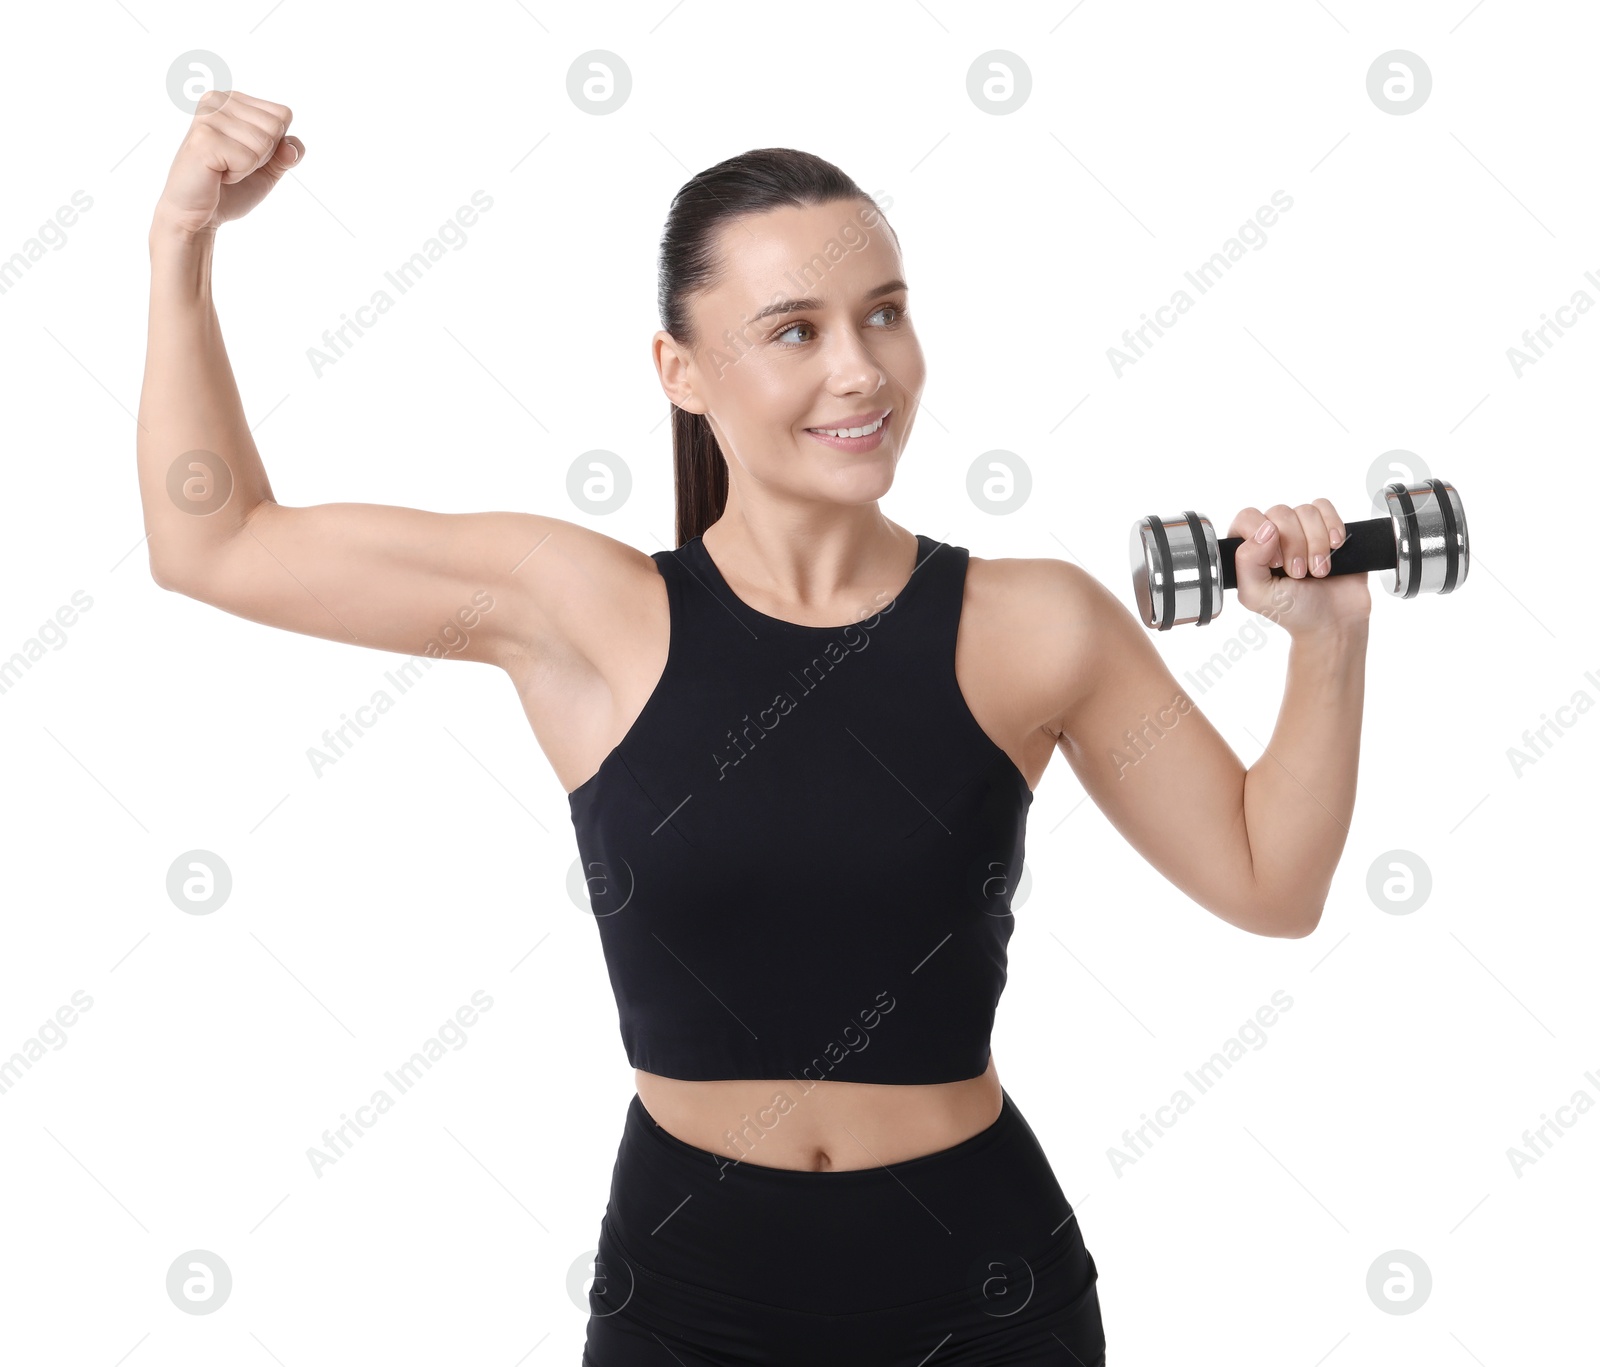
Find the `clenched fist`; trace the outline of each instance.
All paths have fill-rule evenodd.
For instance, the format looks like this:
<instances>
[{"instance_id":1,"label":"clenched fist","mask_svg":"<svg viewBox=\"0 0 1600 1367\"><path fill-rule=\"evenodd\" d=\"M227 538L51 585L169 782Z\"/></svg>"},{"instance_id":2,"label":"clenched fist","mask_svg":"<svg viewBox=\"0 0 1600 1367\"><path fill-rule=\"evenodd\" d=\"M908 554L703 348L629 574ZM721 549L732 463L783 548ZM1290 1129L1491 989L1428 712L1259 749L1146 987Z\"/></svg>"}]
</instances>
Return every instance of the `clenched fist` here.
<instances>
[{"instance_id":1,"label":"clenched fist","mask_svg":"<svg viewBox=\"0 0 1600 1367\"><path fill-rule=\"evenodd\" d=\"M1234 555L1237 598L1243 605L1274 620L1291 635L1347 628L1370 617L1371 597L1366 574L1327 575L1329 553L1344 541L1345 522L1326 498L1292 507L1275 504L1264 513L1254 507L1243 508L1234 520L1227 535L1244 538ZM1287 570L1287 577L1273 576L1270 569L1281 565ZM1305 582L1312 579L1324 580L1313 588Z\"/></svg>"},{"instance_id":2,"label":"clenched fist","mask_svg":"<svg viewBox=\"0 0 1600 1367\"><path fill-rule=\"evenodd\" d=\"M199 99L193 121L176 154L155 213L156 225L191 236L247 214L305 153L300 139L285 136L293 115L288 107L233 91L209 91Z\"/></svg>"}]
</instances>

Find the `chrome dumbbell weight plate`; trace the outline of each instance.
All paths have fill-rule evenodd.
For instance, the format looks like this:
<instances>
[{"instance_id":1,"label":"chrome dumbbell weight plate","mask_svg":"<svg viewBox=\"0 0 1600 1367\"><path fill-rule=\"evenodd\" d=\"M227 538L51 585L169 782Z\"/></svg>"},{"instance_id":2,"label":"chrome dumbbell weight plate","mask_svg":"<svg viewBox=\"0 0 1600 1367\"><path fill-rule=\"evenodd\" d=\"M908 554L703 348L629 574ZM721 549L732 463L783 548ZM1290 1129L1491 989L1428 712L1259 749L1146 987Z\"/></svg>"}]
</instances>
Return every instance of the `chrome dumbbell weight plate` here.
<instances>
[{"instance_id":1,"label":"chrome dumbbell weight plate","mask_svg":"<svg viewBox=\"0 0 1600 1367\"><path fill-rule=\"evenodd\" d=\"M1222 569L1220 547L1210 519L1188 511L1167 519L1151 515L1134 524L1130 537L1130 559L1136 604L1145 626L1161 630L1192 623L1204 625L1220 612L1222 605Z\"/></svg>"},{"instance_id":2,"label":"chrome dumbbell weight plate","mask_svg":"<svg viewBox=\"0 0 1600 1367\"><path fill-rule=\"evenodd\" d=\"M1395 551L1393 575L1387 587L1391 595L1408 599L1422 593L1450 593L1465 580L1470 562L1467 524L1461 500L1453 484L1432 478L1414 487L1392 482L1383 490Z\"/></svg>"}]
</instances>

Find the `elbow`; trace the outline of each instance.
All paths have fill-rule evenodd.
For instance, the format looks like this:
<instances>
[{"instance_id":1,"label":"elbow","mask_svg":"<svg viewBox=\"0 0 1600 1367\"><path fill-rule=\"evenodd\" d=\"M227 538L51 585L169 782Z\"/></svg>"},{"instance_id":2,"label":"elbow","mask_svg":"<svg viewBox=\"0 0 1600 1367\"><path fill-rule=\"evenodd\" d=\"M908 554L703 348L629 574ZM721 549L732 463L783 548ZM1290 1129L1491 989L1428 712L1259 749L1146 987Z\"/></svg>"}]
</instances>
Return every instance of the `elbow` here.
<instances>
[{"instance_id":1,"label":"elbow","mask_svg":"<svg viewBox=\"0 0 1600 1367\"><path fill-rule=\"evenodd\" d=\"M151 578L160 589L172 592L185 593L186 577L176 571L175 567L152 559L150 566Z\"/></svg>"},{"instance_id":2,"label":"elbow","mask_svg":"<svg viewBox=\"0 0 1600 1367\"><path fill-rule=\"evenodd\" d=\"M1302 909L1282 915L1277 923L1283 928L1271 932L1283 938L1306 938L1316 930L1322 916L1322 909L1320 905L1308 911Z\"/></svg>"},{"instance_id":3,"label":"elbow","mask_svg":"<svg viewBox=\"0 0 1600 1367\"><path fill-rule=\"evenodd\" d=\"M1248 929L1251 933L1271 938L1299 939L1307 937L1315 931L1320 921L1322 909L1320 905L1309 910L1301 906L1263 905L1258 903L1251 906L1247 914L1235 923Z\"/></svg>"},{"instance_id":4,"label":"elbow","mask_svg":"<svg viewBox=\"0 0 1600 1367\"><path fill-rule=\"evenodd\" d=\"M205 582L204 571L193 562L177 563L167 560L159 560L152 557L150 564L150 576L159 588L188 597L200 597L201 585Z\"/></svg>"},{"instance_id":5,"label":"elbow","mask_svg":"<svg viewBox=\"0 0 1600 1367\"><path fill-rule=\"evenodd\" d=\"M177 534L164 538L159 530L154 534L147 533L146 543L150 575L158 588L210 602L205 596L213 587L231 546L249 526L251 521L270 499L264 498L256 501L235 526L220 528L204 539L185 538Z\"/></svg>"}]
</instances>

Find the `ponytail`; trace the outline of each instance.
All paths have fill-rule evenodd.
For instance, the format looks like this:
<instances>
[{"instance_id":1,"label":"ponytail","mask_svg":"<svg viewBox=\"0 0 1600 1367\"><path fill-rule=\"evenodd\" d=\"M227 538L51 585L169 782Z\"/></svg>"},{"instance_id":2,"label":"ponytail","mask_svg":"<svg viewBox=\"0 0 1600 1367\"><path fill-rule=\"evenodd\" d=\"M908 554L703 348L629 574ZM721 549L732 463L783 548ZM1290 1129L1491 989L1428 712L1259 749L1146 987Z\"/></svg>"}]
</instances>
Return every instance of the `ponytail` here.
<instances>
[{"instance_id":1,"label":"ponytail","mask_svg":"<svg viewBox=\"0 0 1600 1367\"><path fill-rule=\"evenodd\" d=\"M675 526L676 543L680 546L700 535L720 517L726 505L728 484L726 462L706 417L672 405L676 517Z\"/></svg>"}]
</instances>

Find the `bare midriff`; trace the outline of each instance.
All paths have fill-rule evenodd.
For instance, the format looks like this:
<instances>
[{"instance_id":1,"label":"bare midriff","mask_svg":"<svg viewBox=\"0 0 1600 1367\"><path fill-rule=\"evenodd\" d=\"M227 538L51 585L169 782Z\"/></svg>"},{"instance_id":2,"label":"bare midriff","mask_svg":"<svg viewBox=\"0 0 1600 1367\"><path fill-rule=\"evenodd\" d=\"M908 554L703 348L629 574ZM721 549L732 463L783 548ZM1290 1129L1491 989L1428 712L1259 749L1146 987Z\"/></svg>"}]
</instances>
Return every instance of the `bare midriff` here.
<instances>
[{"instance_id":1,"label":"bare midriff","mask_svg":"<svg viewBox=\"0 0 1600 1367\"><path fill-rule=\"evenodd\" d=\"M992 1053L984 1074L950 1083L905 1085L750 1079L699 1081L670 1078L636 1069L636 1089L647 1112L669 1135L732 1162L810 1171L849 1170L895 1163L953 1147L992 1125L999 1117L1003 1097Z\"/></svg>"}]
</instances>

